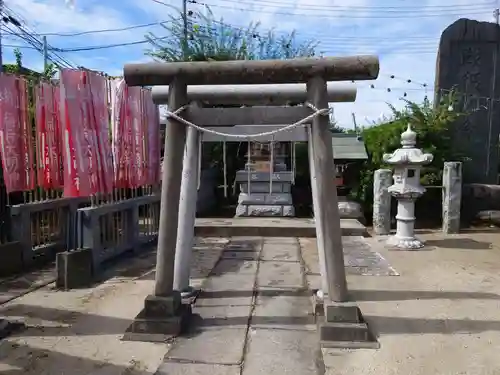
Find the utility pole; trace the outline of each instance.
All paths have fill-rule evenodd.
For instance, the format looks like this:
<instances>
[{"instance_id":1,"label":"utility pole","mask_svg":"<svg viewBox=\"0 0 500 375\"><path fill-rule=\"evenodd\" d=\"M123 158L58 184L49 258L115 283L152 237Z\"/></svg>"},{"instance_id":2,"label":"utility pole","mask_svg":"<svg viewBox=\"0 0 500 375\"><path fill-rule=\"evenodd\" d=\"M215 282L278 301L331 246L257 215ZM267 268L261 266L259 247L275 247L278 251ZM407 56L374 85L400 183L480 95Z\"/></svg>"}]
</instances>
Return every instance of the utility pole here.
<instances>
[{"instance_id":1,"label":"utility pole","mask_svg":"<svg viewBox=\"0 0 500 375\"><path fill-rule=\"evenodd\" d=\"M44 72L46 72L48 67L48 51L47 36L44 35L42 38L43 42L43 58L44 68Z\"/></svg>"},{"instance_id":2,"label":"utility pole","mask_svg":"<svg viewBox=\"0 0 500 375\"><path fill-rule=\"evenodd\" d=\"M493 118L495 99L496 95L497 75L499 41L498 39L494 45L493 54L493 70L492 75L490 95L488 109L488 144L485 173L486 178L488 181L491 174L491 162L492 134ZM500 0L497 0L497 6L493 13L497 27L500 23L500 5L499 7ZM486 183L494 183L493 181L489 181ZM494 148L498 151L498 146ZM495 176L497 175L497 171L495 171ZM495 155L497 159L498 154ZM497 178L495 178L496 183ZM498 34L498 30L496 34Z\"/></svg>"},{"instance_id":3,"label":"utility pole","mask_svg":"<svg viewBox=\"0 0 500 375\"><path fill-rule=\"evenodd\" d=\"M184 31L183 40L183 53L184 61L187 56L188 42L188 32L187 11L187 0L183 0L183 8L182 12L183 22L183 33Z\"/></svg>"},{"instance_id":4,"label":"utility pole","mask_svg":"<svg viewBox=\"0 0 500 375\"><path fill-rule=\"evenodd\" d=\"M2 38L2 34L3 20L4 0L0 0L0 73L4 72L3 71L3 57Z\"/></svg>"},{"instance_id":5,"label":"utility pole","mask_svg":"<svg viewBox=\"0 0 500 375\"><path fill-rule=\"evenodd\" d=\"M350 113L352 114L352 118L353 122L354 130L356 133L357 135L358 133L358 129L356 119L355 113L354 112Z\"/></svg>"}]
</instances>

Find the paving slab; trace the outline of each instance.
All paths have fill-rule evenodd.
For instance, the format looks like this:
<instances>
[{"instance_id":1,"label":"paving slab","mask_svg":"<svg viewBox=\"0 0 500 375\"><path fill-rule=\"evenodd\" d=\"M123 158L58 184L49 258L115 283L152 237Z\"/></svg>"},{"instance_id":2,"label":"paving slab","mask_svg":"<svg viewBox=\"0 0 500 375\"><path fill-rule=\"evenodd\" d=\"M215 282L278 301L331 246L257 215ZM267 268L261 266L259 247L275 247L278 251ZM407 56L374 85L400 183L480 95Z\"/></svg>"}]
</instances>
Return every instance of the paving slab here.
<instances>
[{"instance_id":1,"label":"paving slab","mask_svg":"<svg viewBox=\"0 0 500 375\"><path fill-rule=\"evenodd\" d=\"M212 276L220 276L224 274L251 274L255 275L257 270L257 260L228 259L221 259L212 271Z\"/></svg>"},{"instance_id":2,"label":"paving slab","mask_svg":"<svg viewBox=\"0 0 500 375\"><path fill-rule=\"evenodd\" d=\"M252 328L259 328L272 329L303 330L316 331L316 327L311 300L303 291L301 296L300 294L296 296L285 295L267 296L259 295L256 300L256 304L252 319Z\"/></svg>"},{"instance_id":3,"label":"paving slab","mask_svg":"<svg viewBox=\"0 0 500 375\"><path fill-rule=\"evenodd\" d=\"M240 375L240 365L218 365L210 364L190 363L186 363L164 362L158 369L155 373L155 375Z\"/></svg>"},{"instance_id":4,"label":"paving slab","mask_svg":"<svg viewBox=\"0 0 500 375\"><path fill-rule=\"evenodd\" d=\"M263 261L260 263L257 281L258 288L279 288L298 289L303 288L303 276L302 267L299 262L293 262Z\"/></svg>"},{"instance_id":5,"label":"paving slab","mask_svg":"<svg viewBox=\"0 0 500 375\"><path fill-rule=\"evenodd\" d=\"M300 260L299 255L300 251L294 242L288 243L283 243L279 242L275 243L271 242L271 243L266 242L263 246L261 254L260 259L266 261L282 261L299 262ZM290 247L292 247L292 251L291 252Z\"/></svg>"},{"instance_id":6,"label":"paving slab","mask_svg":"<svg viewBox=\"0 0 500 375\"><path fill-rule=\"evenodd\" d=\"M243 368L242 375L285 375L283 374L318 375L317 371L319 358L319 344L316 332L298 330L262 329L259 328L250 330L248 349Z\"/></svg>"},{"instance_id":7,"label":"paving slab","mask_svg":"<svg viewBox=\"0 0 500 375\"><path fill-rule=\"evenodd\" d=\"M246 328L253 308L251 304L243 305L232 306L228 305L206 306L195 306L193 313L197 318L195 323L196 325L195 330L200 330L228 328Z\"/></svg>"},{"instance_id":8,"label":"paving slab","mask_svg":"<svg viewBox=\"0 0 500 375\"><path fill-rule=\"evenodd\" d=\"M185 361L199 363L226 365L238 365L242 363L247 331L246 325L244 328L229 328L205 329L189 338L183 338L178 340L165 357L165 361Z\"/></svg>"}]
</instances>

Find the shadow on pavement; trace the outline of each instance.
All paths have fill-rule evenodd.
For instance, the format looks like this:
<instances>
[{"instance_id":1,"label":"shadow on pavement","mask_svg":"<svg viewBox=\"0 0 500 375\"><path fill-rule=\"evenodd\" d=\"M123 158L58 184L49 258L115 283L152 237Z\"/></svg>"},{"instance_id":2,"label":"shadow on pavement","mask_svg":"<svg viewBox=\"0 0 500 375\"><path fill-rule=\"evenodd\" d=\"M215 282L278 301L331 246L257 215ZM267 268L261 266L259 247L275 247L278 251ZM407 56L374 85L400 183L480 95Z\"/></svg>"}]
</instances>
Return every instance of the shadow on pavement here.
<instances>
[{"instance_id":1,"label":"shadow on pavement","mask_svg":"<svg viewBox=\"0 0 500 375\"><path fill-rule=\"evenodd\" d=\"M132 375L150 375L153 373L145 369L141 363L133 360L130 361L128 366L124 366L113 364L98 360L70 355L49 350L36 348L26 345L8 342L1 343L0 358L0 368L3 367L2 375L41 374L48 374L53 375L60 374L83 375L98 373L114 375L119 375L123 374Z\"/></svg>"},{"instance_id":2,"label":"shadow on pavement","mask_svg":"<svg viewBox=\"0 0 500 375\"><path fill-rule=\"evenodd\" d=\"M473 239L467 238L448 238L446 239L426 240L425 243L426 246L434 246L440 248L454 249L475 250L487 250L492 249L492 244L489 242L477 241Z\"/></svg>"}]
</instances>

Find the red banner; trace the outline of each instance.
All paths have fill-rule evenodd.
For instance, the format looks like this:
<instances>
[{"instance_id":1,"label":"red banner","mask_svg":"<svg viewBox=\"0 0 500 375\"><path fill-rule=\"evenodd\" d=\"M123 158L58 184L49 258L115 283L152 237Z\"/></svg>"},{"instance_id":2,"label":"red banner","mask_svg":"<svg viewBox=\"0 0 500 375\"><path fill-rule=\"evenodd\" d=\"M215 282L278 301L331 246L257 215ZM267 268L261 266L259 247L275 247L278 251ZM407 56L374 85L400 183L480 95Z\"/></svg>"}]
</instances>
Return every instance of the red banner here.
<instances>
[{"instance_id":1,"label":"red banner","mask_svg":"<svg viewBox=\"0 0 500 375\"><path fill-rule=\"evenodd\" d=\"M35 92L36 121L35 121L38 156L37 169L38 185L46 189L57 189L63 186L62 174L61 155L62 151L61 146L61 135L59 127L59 112L57 96L60 90L48 83L42 83L36 87Z\"/></svg>"},{"instance_id":2,"label":"red banner","mask_svg":"<svg viewBox=\"0 0 500 375\"><path fill-rule=\"evenodd\" d=\"M114 165L114 178L115 186L119 188L136 188L147 185L159 183L160 156L159 137L159 115L157 107L152 100L151 91L136 87L129 87L123 82L112 81L112 115L113 131L112 142Z\"/></svg>"},{"instance_id":3,"label":"red banner","mask_svg":"<svg viewBox=\"0 0 500 375\"><path fill-rule=\"evenodd\" d=\"M107 89L107 80L104 76L91 72L87 72L88 86L90 90L91 100L91 109L89 112L91 115L91 123L96 142L96 164L98 175L98 181L97 192L104 193L110 193L113 188L113 169L108 112Z\"/></svg>"},{"instance_id":4,"label":"red banner","mask_svg":"<svg viewBox=\"0 0 500 375\"><path fill-rule=\"evenodd\" d=\"M64 196L70 197L89 196L92 194L92 161L88 154L88 125L84 114L86 110L86 103L83 91L83 72L72 70L63 70L60 72L61 80L61 119L63 122L62 128L64 145L63 150L63 154L65 162L64 169Z\"/></svg>"},{"instance_id":5,"label":"red banner","mask_svg":"<svg viewBox=\"0 0 500 375\"><path fill-rule=\"evenodd\" d=\"M128 104L131 124L131 160L129 173L130 179L129 178L130 187L137 188L145 184L146 174L144 155L144 143L145 136L144 132L143 89L139 87L130 87L128 90L129 96L129 100Z\"/></svg>"},{"instance_id":6,"label":"red banner","mask_svg":"<svg viewBox=\"0 0 500 375\"><path fill-rule=\"evenodd\" d=\"M108 193L112 191L113 185L112 151L110 142L107 100L107 83L104 77L92 72L69 70L63 70L61 74L62 94L65 104L60 108L64 108L64 130L63 128L65 146L64 154L67 165L67 171L65 171L65 196L87 196L99 193Z\"/></svg>"},{"instance_id":7,"label":"red banner","mask_svg":"<svg viewBox=\"0 0 500 375\"><path fill-rule=\"evenodd\" d=\"M3 176L5 183L7 192L31 190L35 187L33 164L33 155L32 130L29 123L27 89L27 85L25 80L11 75L0 74L0 149L3 168Z\"/></svg>"},{"instance_id":8,"label":"red banner","mask_svg":"<svg viewBox=\"0 0 500 375\"><path fill-rule=\"evenodd\" d=\"M112 142L113 164L114 172L113 183L116 188L125 188L125 165L123 162L123 140L125 116L126 94L125 90L126 86L123 80L113 80L111 83L111 102L112 124Z\"/></svg>"}]
</instances>

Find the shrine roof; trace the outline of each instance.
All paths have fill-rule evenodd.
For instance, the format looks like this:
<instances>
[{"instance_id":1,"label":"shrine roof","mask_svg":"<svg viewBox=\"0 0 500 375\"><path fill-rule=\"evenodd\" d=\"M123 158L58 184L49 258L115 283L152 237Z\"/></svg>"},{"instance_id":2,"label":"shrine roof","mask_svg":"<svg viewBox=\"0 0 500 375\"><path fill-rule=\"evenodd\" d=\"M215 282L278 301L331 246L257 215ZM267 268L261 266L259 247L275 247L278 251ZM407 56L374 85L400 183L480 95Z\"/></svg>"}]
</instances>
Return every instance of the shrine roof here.
<instances>
[{"instance_id":1,"label":"shrine roof","mask_svg":"<svg viewBox=\"0 0 500 375\"><path fill-rule=\"evenodd\" d=\"M333 133L332 136L332 143L334 158L335 160L339 160L343 159L348 160L367 160L368 156L364 142L361 137L355 134Z\"/></svg>"}]
</instances>

